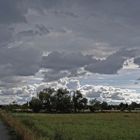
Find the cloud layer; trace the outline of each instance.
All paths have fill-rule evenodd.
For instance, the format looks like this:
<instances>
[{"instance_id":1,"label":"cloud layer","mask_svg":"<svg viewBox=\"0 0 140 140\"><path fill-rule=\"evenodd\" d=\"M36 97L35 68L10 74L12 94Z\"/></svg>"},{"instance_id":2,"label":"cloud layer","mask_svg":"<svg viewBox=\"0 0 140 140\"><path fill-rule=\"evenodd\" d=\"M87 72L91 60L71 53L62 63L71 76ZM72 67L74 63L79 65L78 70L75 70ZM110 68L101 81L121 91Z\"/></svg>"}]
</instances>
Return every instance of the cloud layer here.
<instances>
[{"instance_id":1,"label":"cloud layer","mask_svg":"<svg viewBox=\"0 0 140 140\"><path fill-rule=\"evenodd\" d=\"M140 1L138 0L133 1L131 0L124 1L120 0L85 0L44 0L0 0L0 81L1 99L7 101L10 97L16 98L19 92L24 91L22 97L18 98L21 102L28 99L26 97L31 96L29 91L31 86L43 82L48 84L53 82L54 83L66 78L77 79L81 78L89 74L94 77L97 73L100 76L105 74L107 79L112 75L117 75L124 67L129 59L133 59L135 64L140 65L140 21L139 14L140 10L139 7ZM111 99L116 98L118 101L124 95L112 93ZM26 87L29 83L29 87L26 91L22 90L24 86ZM70 88L76 86L73 84L69 83ZM97 93L92 93L96 96L100 95ZM131 82L132 77L128 77ZM136 96L134 94L134 101ZM125 92L120 89L123 93ZM114 92L117 92L113 89Z\"/></svg>"},{"instance_id":2,"label":"cloud layer","mask_svg":"<svg viewBox=\"0 0 140 140\"><path fill-rule=\"evenodd\" d=\"M112 86L94 85L87 85L81 86L78 80L72 80L64 79L66 80L61 80L57 82L44 83L25 86L22 86L18 88L13 88L0 90L0 98L4 100L0 100L0 103L3 104L11 103L11 102L15 101L19 103L23 103L29 101L32 97L36 96L37 92L38 92L43 89L49 87L56 88L67 88L70 90L77 90L77 89L81 91L83 95L89 99L96 99L102 102L105 101L109 103L110 104L117 104L121 103L121 102L130 104L131 102L135 102L140 103L140 95L134 90L118 88Z\"/></svg>"}]
</instances>

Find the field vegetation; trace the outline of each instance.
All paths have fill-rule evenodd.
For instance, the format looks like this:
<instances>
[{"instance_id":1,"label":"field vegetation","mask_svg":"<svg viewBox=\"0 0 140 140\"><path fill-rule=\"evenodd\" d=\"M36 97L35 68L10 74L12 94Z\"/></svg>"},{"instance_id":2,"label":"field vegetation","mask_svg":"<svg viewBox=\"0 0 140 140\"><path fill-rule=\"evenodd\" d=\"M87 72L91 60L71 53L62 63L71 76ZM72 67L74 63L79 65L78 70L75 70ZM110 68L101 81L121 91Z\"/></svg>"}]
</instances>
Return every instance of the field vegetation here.
<instances>
[{"instance_id":1,"label":"field vegetation","mask_svg":"<svg viewBox=\"0 0 140 140\"><path fill-rule=\"evenodd\" d=\"M41 114L17 113L13 115L17 118L28 128L36 135L42 139L47 140L100 140L140 140L140 114L138 113L104 113L84 114Z\"/></svg>"}]
</instances>

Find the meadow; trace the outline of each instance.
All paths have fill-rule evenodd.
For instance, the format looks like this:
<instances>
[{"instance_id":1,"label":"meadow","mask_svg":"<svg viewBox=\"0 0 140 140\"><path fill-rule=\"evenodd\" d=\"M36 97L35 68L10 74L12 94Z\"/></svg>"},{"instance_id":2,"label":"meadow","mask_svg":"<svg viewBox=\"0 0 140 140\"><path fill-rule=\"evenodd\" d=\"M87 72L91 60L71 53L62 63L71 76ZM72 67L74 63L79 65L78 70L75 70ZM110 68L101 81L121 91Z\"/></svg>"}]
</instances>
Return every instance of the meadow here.
<instances>
[{"instance_id":1,"label":"meadow","mask_svg":"<svg viewBox=\"0 0 140 140\"><path fill-rule=\"evenodd\" d=\"M14 113L14 118L19 120L36 135L36 138L44 140L140 140L140 113L100 113L78 114L46 114L40 113L36 114L32 113Z\"/></svg>"}]
</instances>

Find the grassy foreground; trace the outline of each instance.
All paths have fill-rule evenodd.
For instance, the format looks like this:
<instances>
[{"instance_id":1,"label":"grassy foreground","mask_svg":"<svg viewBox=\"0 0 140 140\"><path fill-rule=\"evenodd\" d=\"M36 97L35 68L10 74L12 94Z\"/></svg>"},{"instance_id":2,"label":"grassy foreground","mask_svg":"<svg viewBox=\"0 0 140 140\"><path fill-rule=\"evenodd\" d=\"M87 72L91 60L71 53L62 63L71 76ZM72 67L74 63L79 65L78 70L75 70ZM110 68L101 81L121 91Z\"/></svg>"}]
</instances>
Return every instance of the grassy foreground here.
<instances>
[{"instance_id":1,"label":"grassy foreground","mask_svg":"<svg viewBox=\"0 0 140 140\"><path fill-rule=\"evenodd\" d=\"M17 113L13 115L20 120L27 127L34 132L34 134L40 137L45 140L97 140L140 140L140 113L105 113L85 114L33 114L21 113Z\"/></svg>"},{"instance_id":2,"label":"grassy foreground","mask_svg":"<svg viewBox=\"0 0 140 140\"><path fill-rule=\"evenodd\" d=\"M10 129L11 133L12 131L11 135L12 140L37 140L35 135L33 134L32 130L31 130L22 123L19 119L14 117L12 114L7 112L3 110L0 110L0 117L11 130ZM13 133L14 131L14 134L12 134Z\"/></svg>"}]
</instances>

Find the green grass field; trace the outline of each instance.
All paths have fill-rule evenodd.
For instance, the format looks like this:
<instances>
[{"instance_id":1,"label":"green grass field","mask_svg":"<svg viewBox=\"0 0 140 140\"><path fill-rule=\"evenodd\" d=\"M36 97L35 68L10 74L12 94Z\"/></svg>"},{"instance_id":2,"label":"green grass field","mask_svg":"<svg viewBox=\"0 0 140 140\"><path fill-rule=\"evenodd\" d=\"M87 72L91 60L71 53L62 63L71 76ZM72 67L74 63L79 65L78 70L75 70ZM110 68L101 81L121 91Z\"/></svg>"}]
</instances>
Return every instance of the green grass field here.
<instances>
[{"instance_id":1,"label":"green grass field","mask_svg":"<svg viewBox=\"0 0 140 140\"><path fill-rule=\"evenodd\" d=\"M85 114L34 114L18 113L13 115L17 117L28 127L39 137L41 137L45 139L56 140L140 140L140 113L105 113Z\"/></svg>"}]
</instances>

